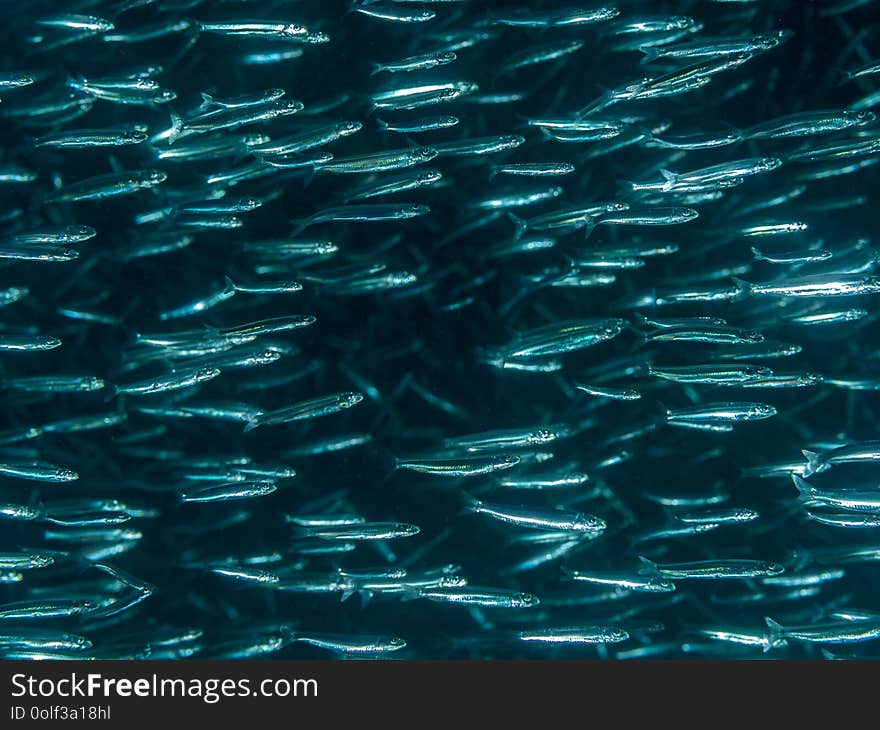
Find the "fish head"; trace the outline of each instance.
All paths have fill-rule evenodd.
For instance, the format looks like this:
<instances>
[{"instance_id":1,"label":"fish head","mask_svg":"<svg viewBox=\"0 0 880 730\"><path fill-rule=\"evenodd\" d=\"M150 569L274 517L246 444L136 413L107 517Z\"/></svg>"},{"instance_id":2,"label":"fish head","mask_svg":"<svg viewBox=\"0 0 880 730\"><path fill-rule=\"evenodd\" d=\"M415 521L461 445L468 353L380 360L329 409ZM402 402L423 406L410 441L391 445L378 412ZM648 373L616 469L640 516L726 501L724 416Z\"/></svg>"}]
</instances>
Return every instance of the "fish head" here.
<instances>
[{"instance_id":1,"label":"fish head","mask_svg":"<svg viewBox=\"0 0 880 730\"><path fill-rule=\"evenodd\" d=\"M669 30L686 30L694 26L695 22L693 18L686 16L673 16L667 19Z\"/></svg>"},{"instance_id":2,"label":"fish head","mask_svg":"<svg viewBox=\"0 0 880 730\"><path fill-rule=\"evenodd\" d=\"M414 536L420 532L420 528L415 525L403 523L396 523L394 527L395 534L403 536Z\"/></svg>"},{"instance_id":3,"label":"fish head","mask_svg":"<svg viewBox=\"0 0 880 730\"><path fill-rule=\"evenodd\" d=\"M241 141L245 146L253 146L267 143L271 140L270 136L263 133L253 133L242 136Z\"/></svg>"},{"instance_id":4,"label":"fish head","mask_svg":"<svg viewBox=\"0 0 880 730\"><path fill-rule=\"evenodd\" d=\"M158 90L159 86L155 80L147 78L141 78L134 81L131 88L142 91Z\"/></svg>"},{"instance_id":5,"label":"fish head","mask_svg":"<svg viewBox=\"0 0 880 730\"><path fill-rule=\"evenodd\" d=\"M83 237L92 237L96 235L96 231L93 227L84 225L70 225L65 227L64 231L67 236L80 238Z\"/></svg>"},{"instance_id":6,"label":"fish head","mask_svg":"<svg viewBox=\"0 0 880 730\"><path fill-rule=\"evenodd\" d=\"M427 170L419 173L418 178L419 184L424 185L430 184L439 180L442 178L442 174L437 170Z\"/></svg>"},{"instance_id":7,"label":"fish head","mask_svg":"<svg viewBox=\"0 0 880 730\"><path fill-rule=\"evenodd\" d=\"M220 371L218 368L206 366L198 369L195 375L198 380L206 380L211 379L219 375Z\"/></svg>"},{"instance_id":8,"label":"fish head","mask_svg":"<svg viewBox=\"0 0 880 730\"><path fill-rule=\"evenodd\" d=\"M308 31L305 27L295 24L285 24L281 30L281 35L290 38L297 38L308 35Z\"/></svg>"},{"instance_id":9,"label":"fish head","mask_svg":"<svg viewBox=\"0 0 880 730\"><path fill-rule=\"evenodd\" d=\"M624 641L629 638L629 634L625 629L614 627L604 628L600 633L601 639L604 643L616 643Z\"/></svg>"},{"instance_id":10,"label":"fish head","mask_svg":"<svg viewBox=\"0 0 880 730\"><path fill-rule=\"evenodd\" d=\"M363 394L356 392L344 392L338 397L337 402L338 407L345 409L345 408L349 408L363 401Z\"/></svg>"},{"instance_id":11,"label":"fish head","mask_svg":"<svg viewBox=\"0 0 880 730\"><path fill-rule=\"evenodd\" d=\"M335 128L337 133L344 136L358 132L363 128L363 124L359 121L353 120L338 123Z\"/></svg>"},{"instance_id":12,"label":"fish head","mask_svg":"<svg viewBox=\"0 0 880 730\"><path fill-rule=\"evenodd\" d=\"M152 96L151 101L156 104L162 104L174 101L177 97L177 92L171 89L160 89Z\"/></svg>"},{"instance_id":13,"label":"fish head","mask_svg":"<svg viewBox=\"0 0 880 730\"><path fill-rule=\"evenodd\" d=\"M498 455L493 458L492 463L493 470L499 470L513 467L520 463L521 459L519 456L513 455Z\"/></svg>"},{"instance_id":14,"label":"fish head","mask_svg":"<svg viewBox=\"0 0 880 730\"><path fill-rule=\"evenodd\" d=\"M824 376L818 373L812 373L808 372L800 376L797 380L798 384L804 386L814 385L819 383L824 380Z\"/></svg>"},{"instance_id":15,"label":"fish head","mask_svg":"<svg viewBox=\"0 0 880 730\"><path fill-rule=\"evenodd\" d=\"M321 44L328 43L330 40L329 35L323 32L316 32L314 33L310 33L306 35L305 40L307 43L314 44Z\"/></svg>"},{"instance_id":16,"label":"fish head","mask_svg":"<svg viewBox=\"0 0 880 730\"><path fill-rule=\"evenodd\" d=\"M329 255L337 253L339 250L338 244L330 241L323 242L319 242L315 247L315 253L319 255Z\"/></svg>"},{"instance_id":17,"label":"fish head","mask_svg":"<svg viewBox=\"0 0 880 730\"><path fill-rule=\"evenodd\" d=\"M258 364L268 364L276 361L281 358L281 353L275 350L267 349L254 355L250 360L250 362Z\"/></svg>"},{"instance_id":18,"label":"fish head","mask_svg":"<svg viewBox=\"0 0 880 730\"><path fill-rule=\"evenodd\" d=\"M671 592L675 591L676 587L673 582L660 576L656 576L649 579L645 584L645 589L650 592L654 592L658 593L665 592Z\"/></svg>"},{"instance_id":19,"label":"fish head","mask_svg":"<svg viewBox=\"0 0 880 730\"><path fill-rule=\"evenodd\" d=\"M17 86L21 86L28 85L34 82L34 78L28 74L22 73L13 73L9 74L7 78L10 83Z\"/></svg>"},{"instance_id":20,"label":"fish head","mask_svg":"<svg viewBox=\"0 0 880 730\"><path fill-rule=\"evenodd\" d=\"M754 418L768 418L776 415L777 411L775 407L767 404L756 403L750 405L747 411L748 416Z\"/></svg>"},{"instance_id":21,"label":"fish head","mask_svg":"<svg viewBox=\"0 0 880 730\"><path fill-rule=\"evenodd\" d=\"M79 391L88 392L102 389L105 384L104 380L98 377L92 376L82 379L78 386Z\"/></svg>"},{"instance_id":22,"label":"fish head","mask_svg":"<svg viewBox=\"0 0 880 730\"><path fill-rule=\"evenodd\" d=\"M412 159L419 161L429 161L435 158L439 154L437 150L429 147L419 147L412 150Z\"/></svg>"},{"instance_id":23,"label":"fish head","mask_svg":"<svg viewBox=\"0 0 880 730\"><path fill-rule=\"evenodd\" d=\"M781 41L780 37L776 34L765 34L755 37L754 50L770 50L780 45Z\"/></svg>"},{"instance_id":24,"label":"fish head","mask_svg":"<svg viewBox=\"0 0 880 730\"><path fill-rule=\"evenodd\" d=\"M300 111L305 107L301 101L289 99L290 100L284 100L279 103L277 108L280 114L292 114Z\"/></svg>"},{"instance_id":25,"label":"fish head","mask_svg":"<svg viewBox=\"0 0 880 730\"><path fill-rule=\"evenodd\" d=\"M755 164L754 169L758 172L768 172L779 168L782 164L782 159L775 157L766 157L761 159Z\"/></svg>"},{"instance_id":26,"label":"fish head","mask_svg":"<svg viewBox=\"0 0 880 730\"><path fill-rule=\"evenodd\" d=\"M733 511L733 518L737 521L750 521L756 519L758 515L757 511L747 508L739 508Z\"/></svg>"},{"instance_id":27,"label":"fish head","mask_svg":"<svg viewBox=\"0 0 880 730\"><path fill-rule=\"evenodd\" d=\"M603 323L600 328L601 334L608 337L614 337L621 333L626 325L625 320L619 319L610 319Z\"/></svg>"},{"instance_id":28,"label":"fish head","mask_svg":"<svg viewBox=\"0 0 880 730\"><path fill-rule=\"evenodd\" d=\"M847 110L843 112L844 118L853 125L859 126L876 123L877 119L877 114L869 110Z\"/></svg>"},{"instance_id":29,"label":"fish head","mask_svg":"<svg viewBox=\"0 0 880 730\"><path fill-rule=\"evenodd\" d=\"M238 201L237 207L243 211L250 211L254 210L258 208L262 205L262 201L256 198L243 198Z\"/></svg>"},{"instance_id":30,"label":"fish head","mask_svg":"<svg viewBox=\"0 0 880 730\"><path fill-rule=\"evenodd\" d=\"M548 443L556 438L556 432L550 429L538 429L530 434L528 438L528 443L533 444Z\"/></svg>"},{"instance_id":31,"label":"fish head","mask_svg":"<svg viewBox=\"0 0 880 730\"><path fill-rule=\"evenodd\" d=\"M90 649L93 645L92 641L87 638L83 636L76 636L72 635L66 638L74 648L79 649Z\"/></svg>"},{"instance_id":32,"label":"fish head","mask_svg":"<svg viewBox=\"0 0 880 730\"><path fill-rule=\"evenodd\" d=\"M55 558L49 555L35 555L31 557L31 563L35 568L39 568L51 566L55 563Z\"/></svg>"},{"instance_id":33,"label":"fish head","mask_svg":"<svg viewBox=\"0 0 880 730\"><path fill-rule=\"evenodd\" d=\"M510 605L514 607L524 608L533 607L539 605L540 601L537 597L531 594L521 592L513 595L510 599Z\"/></svg>"},{"instance_id":34,"label":"fish head","mask_svg":"<svg viewBox=\"0 0 880 730\"><path fill-rule=\"evenodd\" d=\"M770 37L774 38L776 41L775 45L780 45L790 39L794 36L794 31L787 29L781 29L774 32Z\"/></svg>"},{"instance_id":35,"label":"fish head","mask_svg":"<svg viewBox=\"0 0 880 730\"><path fill-rule=\"evenodd\" d=\"M764 341L764 335L756 331L752 330L747 330L742 332L742 339L750 343L759 343ZM772 370L771 372L767 374L772 374Z\"/></svg>"},{"instance_id":36,"label":"fish head","mask_svg":"<svg viewBox=\"0 0 880 730\"><path fill-rule=\"evenodd\" d=\"M66 468L58 468L53 471L52 478L57 481L73 481L79 478L78 474L74 470Z\"/></svg>"},{"instance_id":37,"label":"fish head","mask_svg":"<svg viewBox=\"0 0 880 730\"><path fill-rule=\"evenodd\" d=\"M608 524L601 518L595 515L581 514L576 519L574 522L576 529L583 531L591 531L596 532L605 530Z\"/></svg>"},{"instance_id":38,"label":"fish head","mask_svg":"<svg viewBox=\"0 0 880 730\"><path fill-rule=\"evenodd\" d=\"M459 94L465 94L474 93L479 90L479 86L477 83L468 81L462 81L455 84L453 91Z\"/></svg>"},{"instance_id":39,"label":"fish head","mask_svg":"<svg viewBox=\"0 0 880 730\"><path fill-rule=\"evenodd\" d=\"M456 588L465 587L467 584L467 580L464 576L456 575L446 575L438 580L438 587L445 588Z\"/></svg>"},{"instance_id":40,"label":"fish head","mask_svg":"<svg viewBox=\"0 0 880 730\"><path fill-rule=\"evenodd\" d=\"M99 602L91 599L80 599L75 602L74 607L74 612L79 613L85 613L96 610L102 605Z\"/></svg>"},{"instance_id":41,"label":"fish head","mask_svg":"<svg viewBox=\"0 0 880 730\"><path fill-rule=\"evenodd\" d=\"M139 184L146 186L154 186L163 183L167 178L167 173L160 170L147 170L140 173L137 177Z\"/></svg>"},{"instance_id":42,"label":"fish head","mask_svg":"<svg viewBox=\"0 0 880 730\"><path fill-rule=\"evenodd\" d=\"M127 130L120 135L122 141L129 144L139 144L147 139L147 134L140 130L134 129L132 130Z\"/></svg>"},{"instance_id":43,"label":"fish head","mask_svg":"<svg viewBox=\"0 0 880 730\"><path fill-rule=\"evenodd\" d=\"M556 423L541 430L550 434L551 438L547 440L552 441L558 439L562 439L574 436L577 431L566 423Z\"/></svg>"},{"instance_id":44,"label":"fish head","mask_svg":"<svg viewBox=\"0 0 880 730\"><path fill-rule=\"evenodd\" d=\"M457 57L456 53L448 51L438 53L435 57L436 61L442 64L447 64L455 61Z\"/></svg>"},{"instance_id":45,"label":"fish head","mask_svg":"<svg viewBox=\"0 0 880 730\"><path fill-rule=\"evenodd\" d=\"M764 575L769 576L784 574L785 569L783 565L770 561L761 561L758 566L758 570Z\"/></svg>"},{"instance_id":46,"label":"fish head","mask_svg":"<svg viewBox=\"0 0 880 730\"><path fill-rule=\"evenodd\" d=\"M405 216L412 217L424 215L430 212L430 207L424 204L406 204L401 207L401 211Z\"/></svg>"},{"instance_id":47,"label":"fish head","mask_svg":"<svg viewBox=\"0 0 880 730\"><path fill-rule=\"evenodd\" d=\"M385 642L385 647L389 650L398 650L404 648L407 644L406 640L400 637L392 637Z\"/></svg>"}]
</instances>

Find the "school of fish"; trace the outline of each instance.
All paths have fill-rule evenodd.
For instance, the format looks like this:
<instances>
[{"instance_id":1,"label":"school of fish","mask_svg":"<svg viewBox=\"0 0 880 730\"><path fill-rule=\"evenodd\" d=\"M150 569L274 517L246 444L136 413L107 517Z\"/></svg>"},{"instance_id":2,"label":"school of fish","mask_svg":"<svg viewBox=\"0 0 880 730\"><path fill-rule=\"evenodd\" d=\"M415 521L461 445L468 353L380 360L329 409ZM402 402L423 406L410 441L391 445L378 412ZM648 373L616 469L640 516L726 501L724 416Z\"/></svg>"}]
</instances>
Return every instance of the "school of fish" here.
<instances>
[{"instance_id":1,"label":"school of fish","mask_svg":"<svg viewBox=\"0 0 880 730\"><path fill-rule=\"evenodd\" d=\"M370 658L837 659L880 657L880 399L880 249L875 247L880 131L880 2L873 0L553 0L34 0L6 1L0 44L0 659Z\"/></svg>"}]
</instances>

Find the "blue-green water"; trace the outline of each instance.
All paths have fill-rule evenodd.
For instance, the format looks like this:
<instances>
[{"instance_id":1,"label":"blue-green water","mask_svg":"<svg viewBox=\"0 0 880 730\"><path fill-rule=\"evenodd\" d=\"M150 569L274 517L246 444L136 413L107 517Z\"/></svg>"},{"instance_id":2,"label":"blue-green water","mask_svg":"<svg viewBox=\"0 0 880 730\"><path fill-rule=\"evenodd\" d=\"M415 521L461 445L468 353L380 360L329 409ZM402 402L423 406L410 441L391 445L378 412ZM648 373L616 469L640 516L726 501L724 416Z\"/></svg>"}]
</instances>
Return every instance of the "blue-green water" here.
<instances>
[{"instance_id":1,"label":"blue-green water","mask_svg":"<svg viewBox=\"0 0 880 730\"><path fill-rule=\"evenodd\" d=\"M0 374L4 386L0 456L0 656L129 658L377 656L399 658L818 658L874 655L880 608L874 584L880 554L876 419L877 391L875 164L879 159L874 1L636 2L577 7L557 3L383 2L87 1L0 3L9 12L0 43ZM802 449L817 453L819 473L810 475Z\"/></svg>"}]
</instances>

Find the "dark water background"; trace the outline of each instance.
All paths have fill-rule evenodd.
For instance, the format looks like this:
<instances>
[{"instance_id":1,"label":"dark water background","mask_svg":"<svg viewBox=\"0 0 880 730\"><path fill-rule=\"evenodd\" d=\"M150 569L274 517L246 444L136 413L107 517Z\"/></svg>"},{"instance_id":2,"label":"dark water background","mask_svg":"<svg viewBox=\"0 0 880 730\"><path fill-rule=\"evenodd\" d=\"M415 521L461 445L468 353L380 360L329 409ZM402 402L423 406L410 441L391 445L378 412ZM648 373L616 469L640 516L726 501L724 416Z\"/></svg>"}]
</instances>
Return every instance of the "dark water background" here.
<instances>
[{"instance_id":1,"label":"dark water background","mask_svg":"<svg viewBox=\"0 0 880 730\"><path fill-rule=\"evenodd\" d=\"M315 314L317 325L286 336L303 351L272 366L228 373L200 388L199 398L251 401L267 410L325 393L361 389L346 373L361 373L381 395L335 417L242 433L240 424L199 419L155 419L133 411L119 428L42 437L6 448L38 450L40 458L77 469L78 482L50 486L4 479L2 501L95 496L129 498L160 507L160 518L134 522L144 537L112 562L157 586L157 593L137 607L94 625L73 620L55 625L86 634L106 651L143 645L160 625L205 628L204 650L287 623L313 631L402 636L409 644L399 657L595 657L595 648L524 648L509 632L533 626L600 624L633 607L635 625L663 624L661 632L636 632L624 649L663 641L672 657L697 624L762 627L764 615L819 616L832 603L877 608L876 564L848 565L846 578L801 601L780 605L747 599L761 590L760 582L681 582L682 600L636 595L606 604L490 613L491 631L460 607L378 596L365 605L358 597L285 595L181 568L189 556L254 555L288 549L291 531L280 516L331 490L348 489L351 504L369 520L400 520L421 526L420 535L390 545L400 560L439 537L417 565L459 564L472 585L505 586L551 599L595 590L562 582L557 562L513 577L500 572L527 554L507 542L514 529L461 513L461 483L389 470L391 456L425 452L442 437L491 429L595 419L595 426L553 448L557 461L590 466L616 449L607 438L690 402L680 387L650 388L641 400L604 405L570 395L557 376L500 371L477 361L478 349L505 344L514 332L561 319L607 315L624 296L664 285L670 277L750 262L748 242L701 251L738 208L790 188L788 173L768 175L703 208L693 225L645 231L650 240L677 242L681 253L620 274L614 286L580 290L544 289L506 316L500 310L523 286L522 275L561 262L558 252L486 262L481 251L513 233L508 217L447 244L443 239L477 217L471 204L491 192L528 188L517 179L491 181L485 157L435 160L449 184L396 196L430 205L431 215L401 223L324 224L303 234L335 240L343 253L337 264L386 260L391 268L415 272L429 287L354 297L334 296L318 285L288 297L237 297L195 318L161 323L157 315L253 271L241 242L289 235L289 221L339 203L347 176L280 174L235 186L229 197L277 195L276 199L248 215L241 230L202 232L185 250L122 264L112 256L142 235L132 216L162 205L164 190L196 184L231 161L160 162L169 179L157 190L97 203L43 204L55 178L67 183L99 173L158 166L148 146L71 152L31 149L29 138L45 132L4 116L1 111L62 87L65 77L105 75L147 63L162 63L161 85L179 94L170 106L183 113L198 105L200 90L224 97L276 86L309 108L344 93L351 99L320 118L361 120L365 129L330 146L336 157L406 146L407 140L379 132L364 96L386 84L451 78L477 81L481 92L525 91L526 99L512 104L478 105L462 101L395 115L395 119L453 112L462 120L458 127L419 136L418 143L522 132L528 144L498 158L520 162L560 159L577 164L557 205L616 198L619 181L648 178L666 152L635 146L588 160L589 145L548 144L522 125L524 117L562 115L645 73L637 53L611 53L593 26L552 29L552 39L583 38L586 46L560 66L543 64L498 78L499 59L551 35L551 31L503 28L496 39L461 52L453 66L410 74L370 76L371 63L426 51L426 33L472 25L498 5L475 2L434 6L440 18L425 25L390 23L346 12L346 3L203 3L174 14L201 20L284 16L331 35L329 44L305 46L301 59L262 67L241 65L241 54L289 45L206 35L180 57L183 38L115 45L92 38L46 54L31 50L32 19L77 8L75 3L7 2L0 44L0 69L45 72L51 80L5 95L0 109L0 162L20 164L39 173L37 182L0 188L0 214L20 209L21 215L0 224L0 232L79 222L99 230L71 264L12 263L0 270L0 284L30 286L30 297L0 312L3 329L56 334L65 345L47 353L3 353L2 376L89 372L115 383L133 378L119 371L135 333L229 325L288 314ZM716 394L716 399L772 402L780 416L719 435L662 427L623 445L633 457L600 476L630 515L595 500L579 506L606 518L609 533L565 562L578 570L634 567L639 553L667 562L715 557L761 558L792 566L792 554L805 548L876 541L872 530L848 531L804 522L789 479L742 479L742 468L798 458L813 442L876 439L877 393L820 387ZM704 36L792 29L793 39L696 92L631 107L682 131L743 127L797 111L843 107L870 91L876 80L838 86L840 69L861 63L853 51L854 33L872 57L871 32L879 18L875 3L831 19L819 16L819 2L618 2L623 17L685 13L705 23ZM803 351L778 369L877 378L876 318L825 328L787 328L747 303L672 307L671 316L715 315L803 345ZM812 236L831 246L876 234L877 169L811 182L803 196L766 217L808 219ZM236 503L178 504L173 465L186 457L247 454L256 462L290 463L298 473L269 497ZM665 512L640 496L644 490L703 492L718 483L733 493L731 503L755 508L761 519L692 538L633 547L633 532L665 523ZM102 393L41 398L6 391L0 418L8 429L119 407ZM168 110L98 102L88 114L66 126L98 127L142 121L154 133L168 126ZM635 331L565 358L565 375L576 379L599 365L646 350ZM22 600L30 586L64 586L90 575L80 566L61 566L0 589L0 602ZM283 452L324 436L372 433L368 446L325 455L289 459ZM688 169L770 150L744 142L739 147L692 153L671 168ZM44 524L0 524L3 549L44 546ZM308 570L383 564L380 554L366 546L339 558L313 558ZM410 378L460 407L465 417L449 416L404 386ZM153 458L132 455L118 439L162 423L168 432L138 445ZM72 320L57 313L64 305L120 317L118 327ZM121 15L116 30L136 27L163 16L158 4ZM810 211L810 204L864 194L868 203L827 213ZM674 362L681 351L694 363L698 345L647 346L661 361ZM554 495L494 493L488 499L550 506ZM630 241L633 230L599 227L589 245ZM307 123L297 116L261 125L273 138ZM260 381L310 367L316 370L291 383L265 388ZM327 655L295 644L271 655L276 658ZM814 648L794 646L771 656L819 657ZM765 280L777 271L759 262L744 279ZM469 293L474 302L457 310L444 308ZM226 527L224 520L243 509L248 519ZM724 93L748 81L749 89L724 101ZM874 300L840 300L872 310Z\"/></svg>"}]
</instances>

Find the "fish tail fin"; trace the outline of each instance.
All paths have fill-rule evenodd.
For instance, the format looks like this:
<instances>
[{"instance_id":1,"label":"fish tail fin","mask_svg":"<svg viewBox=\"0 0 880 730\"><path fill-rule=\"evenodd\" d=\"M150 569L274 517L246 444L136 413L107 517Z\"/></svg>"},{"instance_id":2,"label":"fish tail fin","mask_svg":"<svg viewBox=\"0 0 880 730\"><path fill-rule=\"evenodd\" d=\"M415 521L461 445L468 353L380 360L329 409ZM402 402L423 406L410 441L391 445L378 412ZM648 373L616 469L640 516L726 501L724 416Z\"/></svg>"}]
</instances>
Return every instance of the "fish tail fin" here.
<instances>
[{"instance_id":1,"label":"fish tail fin","mask_svg":"<svg viewBox=\"0 0 880 730\"><path fill-rule=\"evenodd\" d=\"M808 450L801 450L806 460L806 465L803 474L804 477L808 477L820 471L821 469L820 457L818 453Z\"/></svg>"},{"instance_id":2,"label":"fish tail fin","mask_svg":"<svg viewBox=\"0 0 880 730\"><path fill-rule=\"evenodd\" d=\"M202 112L206 111L215 104L214 98L209 94L204 92L200 92L200 97L202 98L202 102L198 108L198 112Z\"/></svg>"},{"instance_id":3,"label":"fish tail fin","mask_svg":"<svg viewBox=\"0 0 880 730\"><path fill-rule=\"evenodd\" d=\"M383 465L385 473L382 481L388 482L392 477L400 468L400 459L390 452L387 452L382 455L383 461Z\"/></svg>"},{"instance_id":4,"label":"fish tail fin","mask_svg":"<svg viewBox=\"0 0 880 730\"><path fill-rule=\"evenodd\" d=\"M816 488L797 474L792 474L792 480L799 494L802 499L809 499L815 497L817 493Z\"/></svg>"},{"instance_id":5,"label":"fish tail fin","mask_svg":"<svg viewBox=\"0 0 880 730\"><path fill-rule=\"evenodd\" d=\"M634 321L634 324L641 327L647 327L647 317L639 312L632 312L631 315Z\"/></svg>"},{"instance_id":6,"label":"fish tail fin","mask_svg":"<svg viewBox=\"0 0 880 730\"><path fill-rule=\"evenodd\" d=\"M389 123L381 119L377 118L376 121L378 127L380 131L389 131Z\"/></svg>"},{"instance_id":7,"label":"fish tail fin","mask_svg":"<svg viewBox=\"0 0 880 730\"><path fill-rule=\"evenodd\" d=\"M764 256L759 249L754 246L750 246L755 261L762 261L766 260Z\"/></svg>"},{"instance_id":8,"label":"fish tail fin","mask_svg":"<svg viewBox=\"0 0 880 730\"><path fill-rule=\"evenodd\" d=\"M290 235L295 237L301 233L310 226L310 221L307 217L303 219L292 219L291 221L293 228Z\"/></svg>"},{"instance_id":9,"label":"fish tail fin","mask_svg":"<svg viewBox=\"0 0 880 730\"><path fill-rule=\"evenodd\" d=\"M238 290L234 282L228 275L224 275L224 279L226 287L224 293L234 292Z\"/></svg>"},{"instance_id":10,"label":"fish tail fin","mask_svg":"<svg viewBox=\"0 0 880 730\"><path fill-rule=\"evenodd\" d=\"M638 570L639 574L645 575L658 574L657 564L649 559L643 556L638 556L638 560L640 561L641 565L640 569Z\"/></svg>"},{"instance_id":11,"label":"fish tail fin","mask_svg":"<svg viewBox=\"0 0 880 730\"><path fill-rule=\"evenodd\" d=\"M663 189L662 187L663 192L667 192L671 191L679 179L678 175L672 171L661 167L660 173L664 180Z\"/></svg>"},{"instance_id":12,"label":"fish tail fin","mask_svg":"<svg viewBox=\"0 0 880 730\"><path fill-rule=\"evenodd\" d=\"M584 227L584 240L588 240L595 229L598 223L597 221L590 219L592 220L587 221Z\"/></svg>"},{"instance_id":13,"label":"fish tail fin","mask_svg":"<svg viewBox=\"0 0 880 730\"><path fill-rule=\"evenodd\" d=\"M752 284L737 277L731 277L733 282L737 289L737 292L731 300L733 302L741 301L752 295L753 291Z\"/></svg>"},{"instance_id":14,"label":"fish tail fin","mask_svg":"<svg viewBox=\"0 0 880 730\"><path fill-rule=\"evenodd\" d=\"M375 76L379 74L384 70L383 66L379 63L373 61L370 76Z\"/></svg>"},{"instance_id":15,"label":"fish tail fin","mask_svg":"<svg viewBox=\"0 0 880 730\"><path fill-rule=\"evenodd\" d=\"M606 90L594 101L592 103L581 109L576 113L576 118L581 119L595 113L603 110L615 102L615 97L612 92Z\"/></svg>"},{"instance_id":16,"label":"fish tail fin","mask_svg":"<svg viewBox=\"0 0 880 730\"><path fill-rule=\"evenodd\" d=\"M467 492L463 492L462 495L464 504L460 514L474 514L479 512L482 504L480 500Z\"/></svg>"},{"instance_id":17,"label":"fish tail fin","mask_svg":"<svg viewBox=\"0 0 880 730\"><path fill-rule=\"evenodd\" d=\"M639 50L644 54L640 62L642 64L647 64L652 62L659 58L660 54L656 48L652 47L640 47Z\"/></svg>"},{"instance_id":18,"label":"fish tail fin","mask_svg":"<svg viewBox=\"0 0 880 730\"><path fill-rule=\"evenodd\" d=\"M768 645L765 651L767 651L774 646L777 646L784 641L784 627L770 617L765 617L765 622L768 628Z\"/></svg>"},{"instance_id":19,"label":"fish tail fin","mask_svg":"<svg viewBox=\"0 0 880 730\"><path fill-rule=\"evenodd\" d=\"M619 192L627 194L635 194L638 190L638 184L633 181L622 179L616 181L616 185L619 191Z\"/></svg>"},{"instance_id":20,"label":"fish tail fin","mask_svg":"<svg viewBox=\"0 0 880 730\"><path fill-rule=\"evenodd\" d=\"M171 127L169 131L168 143L171 145L181 136L184 130L184 123L182 118L173 108L169 107L169 113L171 121Z\"/></svg>"},{"instance_id":21,"label":"fish tail fin","mask_svg":"<svg viewBox=\"0 0 880 730\"><path fill-rule=\"evenodd\" d=\"M513 213L508 213L509 217L516 226L516 230L514 236L515 239L519 240L528 229L528 225L526 221L520 217Z\"/></svg>"},{"instance_id":22,"label":"fish tail fin","mask_svg":"<svg viewBox=\"0 0 880 730\"><path fill-rule=\"evenodd\" d=\"M498 173L499 167L498 165L492 164L491 166L490 164L489 179L490 183L496 177Z\"/></svg>"},{"instance_id":23,"label":"fish tail fin","mask_svg":"<svg viewBox=\"0 0 880 730\"><path fill-rule=\"evenodd\" d=\"M243 429L245 433L250 431L256 428L261 425L260 420L259 422L259 417L255 417L248 421L247 421Z\"/></svg>"}]
</instances>

